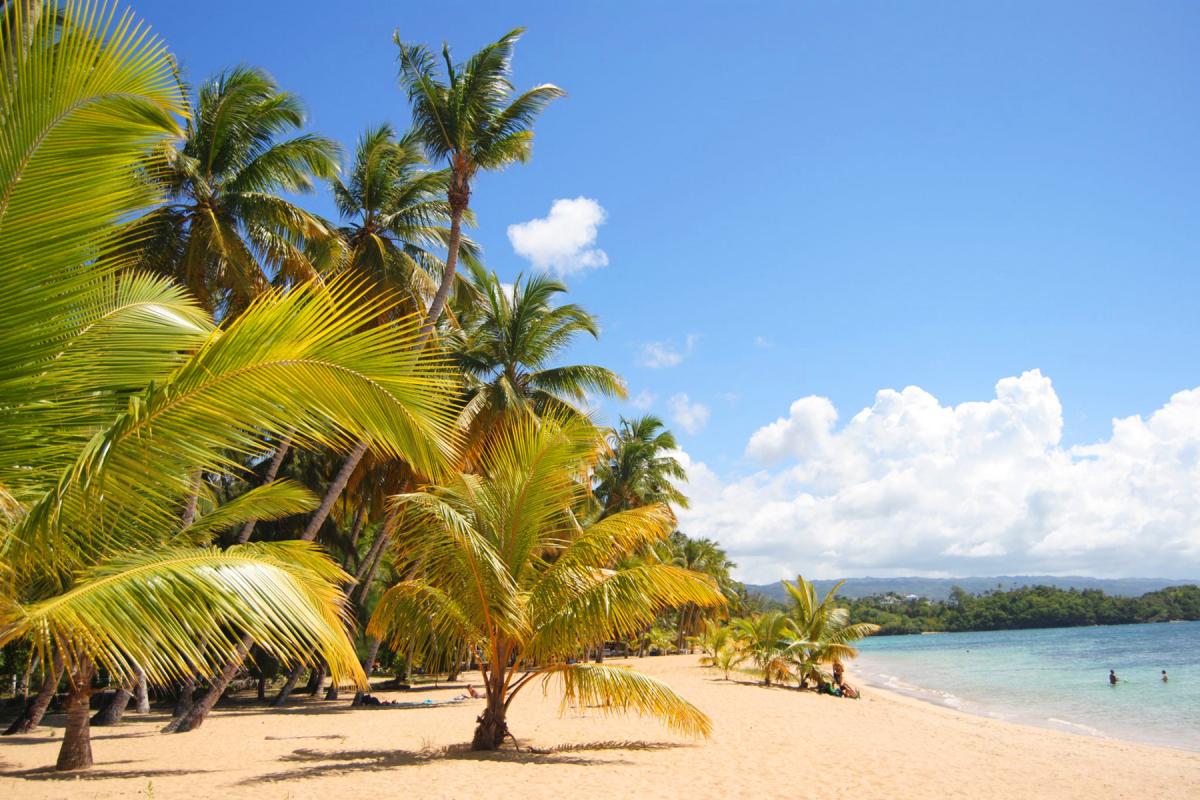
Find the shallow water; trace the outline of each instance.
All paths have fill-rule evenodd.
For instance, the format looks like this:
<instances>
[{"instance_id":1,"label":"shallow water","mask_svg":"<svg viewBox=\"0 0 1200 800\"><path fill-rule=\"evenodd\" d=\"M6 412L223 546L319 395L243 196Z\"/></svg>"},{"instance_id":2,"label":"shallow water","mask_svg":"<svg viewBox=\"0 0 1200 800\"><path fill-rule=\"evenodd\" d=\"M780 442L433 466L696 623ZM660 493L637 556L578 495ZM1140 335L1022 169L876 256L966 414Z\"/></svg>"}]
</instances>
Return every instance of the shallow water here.
<instances>
[{"instance_id":1,"label":"shallow water","mask_svg":"<svg viewBox=\"0 0 1200 800\"><path fill-rule=\"evenodd\" d=\"M1072 732L1200 750L1200 622L878 637L865 641L854 669L866 682L966 712ZM1123 680L1113 688L1107 681L1110 668ZM1168 670L1169 683L1161 683L1160 670Z\"/></svg>"}]
</instances>

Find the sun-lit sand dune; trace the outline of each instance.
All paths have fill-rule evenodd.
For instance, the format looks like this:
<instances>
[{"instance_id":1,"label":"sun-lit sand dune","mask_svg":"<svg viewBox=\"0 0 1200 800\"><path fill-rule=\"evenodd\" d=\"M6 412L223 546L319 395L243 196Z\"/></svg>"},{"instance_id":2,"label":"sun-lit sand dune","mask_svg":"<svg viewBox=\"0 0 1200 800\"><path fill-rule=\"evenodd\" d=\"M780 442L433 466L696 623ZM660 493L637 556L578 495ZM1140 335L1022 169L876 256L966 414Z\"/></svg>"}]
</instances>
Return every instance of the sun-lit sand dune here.
<instances>
[{"instance_id":1,"label":"sun-lit sand dune","mask_svg":"<svg viewBox=\"0 0 1200 800\"><path fill-rule=\"evenodd\" d=\"M479 701L442 707L347 709L345 703L307 702L282 712L235 706L216 712L200 731L183 735L160 735L161 716L139 718L117 729L94 729L95 769L78 777L51 773L62 729L0 741L0 798L199 797L299 798L376 797L457 798L480 795L509 798L622 797L1082 798L1194 798L1200 795L1200 754L1060 733L964 715L870 688L858 702L719 680L719 673L698 667L694 656L633 659L635 666L664 679L714 718L713 738L699 742L674 737L652 720L606 717L597 709L559 716L558 700L534 690L516 700L510 722L522 750L480 755L466 750ZM402 699L446 700L459 693L460 686L403 694Z\"/></svg>"}]
</instances>

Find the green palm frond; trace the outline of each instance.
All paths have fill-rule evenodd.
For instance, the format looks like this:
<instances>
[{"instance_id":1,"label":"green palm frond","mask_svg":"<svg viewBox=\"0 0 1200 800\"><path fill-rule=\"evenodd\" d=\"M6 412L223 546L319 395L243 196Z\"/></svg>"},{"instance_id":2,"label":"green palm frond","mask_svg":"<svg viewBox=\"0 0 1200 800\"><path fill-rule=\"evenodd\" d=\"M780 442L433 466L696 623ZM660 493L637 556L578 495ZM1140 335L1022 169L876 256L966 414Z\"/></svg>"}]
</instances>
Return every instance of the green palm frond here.
<instances>
[{"instance_id":1,"label":"green palm frond","mask_svg":"<svg viewBox=\"0 0 1200 800\"><path fill-rule=\"evenodd\" d=\"M366 683L345 631L347 620L337 585L350 579L326 556L303 541L238 546L226 550L185 548L121 557L99 565L82 574L75 589L27 607L11 607L0 612L0 645L27 636L45 657L53 645L71 663L87 658L124 680L133 680L139 666L152 681L161 684L193 672L218 670L237 654L243 634L250 635L260 647L277 658L307 663L318 657L324 659L337 679Z\"/></svg>"},{"instance_id":2,"label":"green palm frond","mask_svg":"<svg viewBox=\"0 0 1200 800\"><path fill-rule=\"evenodd\" d=\"M660 681L627 668L592 664L561 664L544 670L543 686L547 692L551 683L558 682L562 693L562 708L564 712L570 708L598 710L605 715L634 713L658 718L674 731L687 735L707 737L711 732L711 719Z\"/></svg>"},{"instance_id":3,"label":"green palm frond","mask_svg":"<svg viewBox=\"0 0 1200 800\"><path fill-rule=\"evenodd\" d=\"M235 526L241 525L250 520L273 520L310 511L318 506L320 500L311 491L302 485L290 480L277 480L253 488L201 516L178 534L178 538L200 542Z\"/></svg>"}]
</instances>

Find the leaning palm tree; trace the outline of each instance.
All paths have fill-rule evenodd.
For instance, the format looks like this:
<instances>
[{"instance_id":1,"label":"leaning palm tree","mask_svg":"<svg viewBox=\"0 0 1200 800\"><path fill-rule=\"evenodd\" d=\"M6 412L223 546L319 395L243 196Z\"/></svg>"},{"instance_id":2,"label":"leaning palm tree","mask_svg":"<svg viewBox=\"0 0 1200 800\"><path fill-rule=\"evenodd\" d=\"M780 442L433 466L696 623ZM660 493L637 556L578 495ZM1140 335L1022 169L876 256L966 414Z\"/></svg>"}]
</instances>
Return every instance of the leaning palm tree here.
<instances>
[{"instance_id":1,"label":"leaning palm tree","mask_svg":"<svg viewBox=\"0 0 1200 800\"><path fill-rule=\"evenodd\" d=\"M388 637L396 648L414 647L418 659L425 657L434 642L462 642L480 668L487 701L474 732L473 749L497 749L509 734L507 715L513 700L534 681L560 682L566 704L604 708L607 713L633 711L658 716L679 731L704 734L709 731L709 719L658 681L624 668L572 662L581 650L643 629L664 608L688 602L711 607L725 601L704 577L670 565L648 564L634 568L610 568L621 556L667 537L675 521L669 509L660 504L626 512L583 526L576 512L586 500L586 483L581 481L603 441L600 432L578 416L539 419L527 414L490 440L481 460L481 474L464 474L443 486L393 499L402 516L393 556L406 578L386 591L372 617L368 632Z\"/></svg>"},{"instance_id":2,"label":"leaning palm tree","mask_svg":"<svg viewBox=\"0 0 1200 800\"><path fill-rule=\"evenodd\" d=\"M221 314L236 314L267 287L305 280L340 261L341 244L332 225L284 198L283 194L312 191L315 178L330 179L337 173L339 147L333 140L309 132L281 138L302 128L306 116L298 97L280 89L273 79L260 69L241 66L224 71L202 84L181 145L158 147L144 168L150 181L160 183L168 201L131 225L123 248L134 257L134 266L172 277L187 286L207 308Z\"/></svg>"},{"instance_id":3,"label":"leaning palm tree","mask_svg":"<svg viewBox=\"0 0 1200 800\"><path fill-rule=\"evenodd\" d=\"M411 103L414 130L434 163L445 163L450 173L446 193L450 214L450 230L447 245L448 250L442 279L427 313L427 329L431 330L441 316L454 281L463 219L469 206L472 183L479 171L498 170L514 163L528 161L532 151L532 123L549 102L565 94L552 84L543 84L516 96L510 78L513 53L522 30L518 28L482 48L464 63L454 64L448 45L443 45L442 53L446 74L444 78L437 74L435 57L426 45L402 43L398 33L393 38L399 49L399 75Z\"/></svg>"},{"instance_id":4,"label":"leaning palm tree","mask_svg":"<svg viewBox=\"0 0 1200 800\"><path fill-rule=\"evenodd\" d=\"M100 668L124 683L143 673L156 683L226 664L248 634L267 651L296 658L317 653L340 677L363 680L346 637L342 570L307 544L255 545L219 552L201 545L217 532L250 518L290 514L312 505L312 496L277 482L220 507L198 489L197 474L230 474L264 453L266 439L289 430L304 446L337 448L366 437L436 475L453 451L457 382L436 353L418 348L420 318L380 330L365 325L395 301L368 298L348 281L265 294L223 329L180 288L162 278L132 272L113 244L121 222L162 201L149 183L133 177L146 152L179 133L175 118L185 110L169 53L125 14L107 33L109 18L98 6L80 2L37 20L26 41L0 43L0 228L0 275L9 291L0 296L0 644L27 638L44 664L63 665L70 685L69 716L58 767L69 770L91 765L87 704L92 677Z\"/></svg>"},{"instance_id":5,"label":"leaning palm tree","mask_svg":"<svg viewBox=\"0 0 1200 800\"><path fill-rule=\"evenodd\" d=\"M664 502L683 508L688 508L688 500L678 489L676 484L686 479L686 472L673 453L679 449L675 437L657 416L645 415L630 420L622 417L618 428L610 437L611 454L603 460L597 470L596 493L605 514L636 507L650 503Z\"/></svg>"},{"instance_id":6,"label":"leaning palm tree","mask_svg":"<svg viewBox=\"0 0 1200 800\"><path fill-rule=\"evenodd\" d=\"M344 181L336 177L332 182L334 198L344 223L340 231L349 249L345 267L374 280L381 288L409 297L409 309L426 310L436 291L446 264L438 254L449 245L450 208L445 198L449 172L424 170L426 161L417 137L411 133L398 138L390 125L381 125L368 129L360 137L353 162ZM479 248L466 237L460 237L458 252L468 263L475 263ZM470 222L469 211L464 218Z\"/></svg>"}]
</instances>

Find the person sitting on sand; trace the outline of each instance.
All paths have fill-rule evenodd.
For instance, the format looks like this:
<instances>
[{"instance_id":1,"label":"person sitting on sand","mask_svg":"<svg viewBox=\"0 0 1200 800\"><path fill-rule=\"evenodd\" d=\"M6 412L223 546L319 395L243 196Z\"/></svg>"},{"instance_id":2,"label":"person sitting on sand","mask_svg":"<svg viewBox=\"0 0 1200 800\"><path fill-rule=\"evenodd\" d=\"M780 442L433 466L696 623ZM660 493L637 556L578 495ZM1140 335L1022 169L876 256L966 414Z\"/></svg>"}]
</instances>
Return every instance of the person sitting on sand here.
<instances>
[{"instance_id":1,"label":"person sitting on sand","mask_svg":"<svg viewBox=\"0 0 1200 800\"><path fill-rule=\"evenodd\" d=\"M1110 669L1109 680L1110 685L1114 686L1118 683L1119 679L1116 675L1114 670Z\"/></svg>"},{"instance_id":2,"label":"person sitting on sand","mask_svg":"<svg viewBox=\"0 0 1200 800\"><path fill-rule=\"evenodd\" d=\"M858 692L854 687L847 683L843 682L841 686L842 698L857 699L860 697Z\"/></svg>"},{"instance_id":3,"label":"person sitting on sand","mask_svg":"<svg viewBox=\"0 0 1200 800\"><path fill-rule=\"evenodd\" d=\"M1163 683L1167 683L1168 681L1168 675L1166 670L1162 670L1161 675L1161 679Z\"/></svg>"},{"instance_id":4,"label":"person sitting on sand","mask_svg":"<svg viewBox=\"0 0 1200 800\"><path fill-rule=\"evenodd\" d=\"M471 698L476 699L484 697L485 696L475 689L472 684L468 684L466 688L467 693Z\"/></svg>"}]
</instances>

